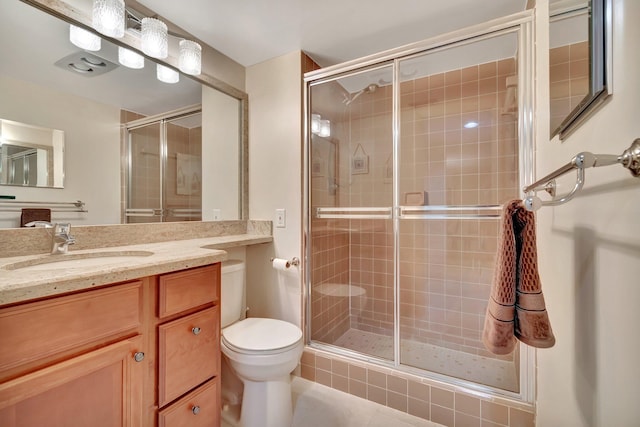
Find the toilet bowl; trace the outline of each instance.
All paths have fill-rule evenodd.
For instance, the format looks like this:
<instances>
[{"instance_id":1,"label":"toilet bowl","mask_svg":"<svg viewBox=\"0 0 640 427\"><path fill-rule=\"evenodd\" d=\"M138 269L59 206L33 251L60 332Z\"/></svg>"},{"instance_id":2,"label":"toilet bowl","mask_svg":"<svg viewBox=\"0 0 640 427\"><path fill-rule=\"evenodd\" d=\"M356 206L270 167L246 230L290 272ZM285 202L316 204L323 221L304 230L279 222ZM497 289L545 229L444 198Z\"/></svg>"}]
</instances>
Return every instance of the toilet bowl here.
<instances>
[{"instance_id":1,"label":"toilet bowl","mask_svg":"<svg viewBox=\"0 0 640 427\"><path fill-rule=\"evenodd\" d=\"M243 306L242 297L244 290L244 263L240 261L223 262L222 271L222 289L221 300L222 320L221 349L226 361L243 384L239 425L243 427L275 427L290 426L292 419L292 408L290 382L290 375L299 362L304 346L302 332L299 327L281 320L264 318L248 318L240 320ZM233 393L225 389L225 375L222 379L223 396Z\"/></svg>"}]
</instances>

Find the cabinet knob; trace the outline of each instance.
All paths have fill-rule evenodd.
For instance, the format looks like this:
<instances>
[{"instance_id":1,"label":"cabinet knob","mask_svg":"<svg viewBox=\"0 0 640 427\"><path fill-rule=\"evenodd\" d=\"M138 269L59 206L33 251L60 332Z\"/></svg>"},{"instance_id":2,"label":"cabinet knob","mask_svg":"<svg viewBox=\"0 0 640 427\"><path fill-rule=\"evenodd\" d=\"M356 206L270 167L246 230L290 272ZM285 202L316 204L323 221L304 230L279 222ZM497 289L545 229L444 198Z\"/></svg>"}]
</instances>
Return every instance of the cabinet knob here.
<instances>
[{"instance_id":1,"label":"cabinet knob","mask_svg":"<svg viewBox=\"0 0 640 427\"><path fill-rule=\"evenodd\" d=\"M200 412L200 407L196 405L192 407L192 412L194 415L198 415Z\"/></svg>"},{"instance_id":2,"label":"cabinet knob","mask_svg":"<svg viewBox=\"0 0 640 427\"><path fill-rule=\"evenodd\" d=\"M134 359L136 362L140 362L144 360L145 355L144 352L136 352L134 355Z\"/></svg>"},{"instance_id":3,"label":"cabinet knob","mask_svg":"<svg viewBox=\"0 0 640 427\"><path fill-rule=\"evenodd\" d=\"M197 327L193 327L192 330L192 331L194 335L198 335L201 331L201 328Z\"/></svg>"}]
</instances>

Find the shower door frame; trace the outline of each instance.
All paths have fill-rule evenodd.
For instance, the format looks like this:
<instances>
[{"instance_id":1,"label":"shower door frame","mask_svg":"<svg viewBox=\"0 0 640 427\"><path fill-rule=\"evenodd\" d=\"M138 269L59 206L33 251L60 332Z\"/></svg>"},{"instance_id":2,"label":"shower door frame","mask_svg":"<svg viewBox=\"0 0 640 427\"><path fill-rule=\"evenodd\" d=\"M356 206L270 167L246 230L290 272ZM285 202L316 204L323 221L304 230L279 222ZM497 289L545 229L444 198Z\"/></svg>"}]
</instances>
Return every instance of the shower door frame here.
<instances>
[{"instance_id":1,"label":"shower door frame","mask_svg":"<svg viewBox=\"0 0 640 427\"><path fill-rule=\"evenodd\" d=\"M535 65L533 43L534 39L533 10L528 10L426 40L333 66L305 73L303 92L304 118L303 123L303 251L304 257L302 278L304 282L303 305L302 312L306 345L316 349L431 379L444 382L466 389L527 403L533 403L535 396L535 349L520 342L519 373L519 393L513 392L400 364L400 330L399 291L400 281L399 262L400 240L399 226L401 218L411 218L410 214L403 216L403 208L400 204L399 185L399 137L400 133L399 102L399 65L402 60L419 55L487 39L503 34L514 33L518 35L518 103L519 189L533 182L534 167L534 69ZM394 359L389 361L327 344L311 341L311 243L311 155L310 90L312 86L334 80L351 74L376 68L391 63L393 72L392 119L393 192L391 213L394 237L393 263L394 267ZM430 214L426 211L421 218L451 218L446 214ZM498 206L491 206L487 209L494 209Z\"/></svg>"}]
</instances>

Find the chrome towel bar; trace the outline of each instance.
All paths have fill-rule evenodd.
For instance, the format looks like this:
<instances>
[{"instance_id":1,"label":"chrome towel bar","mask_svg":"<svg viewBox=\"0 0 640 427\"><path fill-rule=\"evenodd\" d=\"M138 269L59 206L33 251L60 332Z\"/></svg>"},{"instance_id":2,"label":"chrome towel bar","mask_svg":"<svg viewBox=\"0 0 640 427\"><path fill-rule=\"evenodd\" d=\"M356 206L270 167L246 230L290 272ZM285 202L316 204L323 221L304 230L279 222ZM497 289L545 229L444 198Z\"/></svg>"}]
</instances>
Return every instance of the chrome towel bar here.
<instances>
[{"instance_id":1,"label":"chrome towel bar","mask_svg":"<svg viewBox=\"0 0 640 427\"><path fill-rule=\"evenodd\" d=\"M599 154L595 154L588 152L582 152L578 154L568 163L530 185L523 188L524 193L536 192L544 189L553 199L549 201L541 201L535 194L527 196L524 200L525 208L530 211L538 210L542 206L553 206L563 204L572 199L583 188L585 177L585 169L592 167L608 166L615 164L620 164L629 170L634 177L640 177L640 138L634 140L630 147L624 151L621 155ZM576 182L572 190L568 193L562 196L556 196L556 186L555 179L570 172L575 169L577 171Z\"/></svg>"}]
</instances>

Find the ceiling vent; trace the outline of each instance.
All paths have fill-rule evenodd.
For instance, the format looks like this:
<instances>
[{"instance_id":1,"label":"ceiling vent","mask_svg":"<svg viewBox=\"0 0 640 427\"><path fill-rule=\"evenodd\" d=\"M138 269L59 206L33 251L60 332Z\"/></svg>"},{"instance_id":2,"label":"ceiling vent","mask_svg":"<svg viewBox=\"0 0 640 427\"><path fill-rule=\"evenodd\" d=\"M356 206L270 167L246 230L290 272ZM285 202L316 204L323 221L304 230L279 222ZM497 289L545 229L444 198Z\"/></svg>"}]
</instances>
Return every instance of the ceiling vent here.
<instances>
[{"instance_id":1,"label":"ceiling vent","mask_svg":"<svg viewBox=\"0 0 640 427\"><path fill-rule=\"evenodd\" d=\"M104 74L118 67L118 65L93 54L90 54L85 51L80 51L69 55L59 60L55 64L55 66L74 72L87 77L91 77Z\"/></svg>"}]
</instances>

